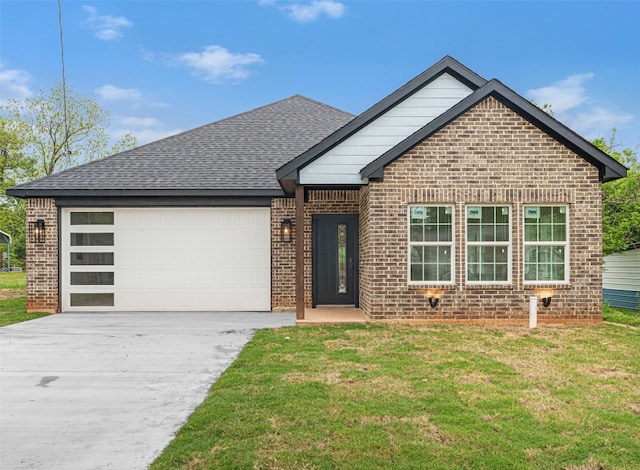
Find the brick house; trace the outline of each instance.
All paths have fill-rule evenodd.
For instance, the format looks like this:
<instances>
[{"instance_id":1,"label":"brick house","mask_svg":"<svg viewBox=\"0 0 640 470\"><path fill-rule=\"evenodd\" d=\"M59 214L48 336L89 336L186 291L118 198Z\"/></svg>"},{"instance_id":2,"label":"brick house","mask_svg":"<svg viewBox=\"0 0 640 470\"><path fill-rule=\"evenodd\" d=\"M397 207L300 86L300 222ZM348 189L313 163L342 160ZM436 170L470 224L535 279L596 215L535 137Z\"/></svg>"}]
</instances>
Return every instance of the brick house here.
<instances>
[{"instance_id":1,"label":"brick house","mask_svg":"<svg viewBox=\"0 0 640 470\"><path fill-rule=\"evenodd\" d=\"M358 307L371 320L406 319L448 321L526 321L532 295L552 300L539 312L540 321L597 322L601 320L602 273L601 238L601 183L626 176L626 168L498 81L485 80L448 56L357 117L299 95L129 151L12 188L7 194L27 198L28 244L27 248L28 304L29 311L128 310L295 310L299 319L307 309L328 305Z\"/></svg>"}]
</instances>

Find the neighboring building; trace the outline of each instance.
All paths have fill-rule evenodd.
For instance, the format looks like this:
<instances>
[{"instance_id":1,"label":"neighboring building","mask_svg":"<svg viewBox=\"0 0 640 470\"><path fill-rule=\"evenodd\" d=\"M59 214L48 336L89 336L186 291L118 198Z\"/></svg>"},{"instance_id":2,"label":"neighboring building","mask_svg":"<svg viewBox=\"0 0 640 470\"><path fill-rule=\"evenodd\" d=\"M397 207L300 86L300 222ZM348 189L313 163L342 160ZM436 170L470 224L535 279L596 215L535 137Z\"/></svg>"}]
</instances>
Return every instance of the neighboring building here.
<instances>
[{"instance_id":1,"label":"neighboring building","mask_svg":"<svg viewBox=\"0 0 640 470\"><path fill-rule=\"evenodd\" d=\"M549 308L539 308L539 321L596 322L601 321L602 275L601 236L601 183L626 176L626 168L497 80L485 80L448 56L357 117L300 96L296 96L101 160L12 188L8 193L26 199L30 239L27 247L28 309L58 311L97 310L296 310L299 319L306 309L322 305L358 306L369 319L411 319L453 321L523 321L528 317L530 296L553 297Z\"/></svg>"},{"instance_id":2,"label":"neighboring building","mask_svg":"<svg viewBox=\"0 0 640 470\"><path fill-rule=\"evenodd\" d=\"M635 246L629 248L626 252L609 255L604 258L603 287L603 296L606 303L611 306L616 307L620 307L635 310L640 310L640 246Z\"/></svg>"}]
</instances>

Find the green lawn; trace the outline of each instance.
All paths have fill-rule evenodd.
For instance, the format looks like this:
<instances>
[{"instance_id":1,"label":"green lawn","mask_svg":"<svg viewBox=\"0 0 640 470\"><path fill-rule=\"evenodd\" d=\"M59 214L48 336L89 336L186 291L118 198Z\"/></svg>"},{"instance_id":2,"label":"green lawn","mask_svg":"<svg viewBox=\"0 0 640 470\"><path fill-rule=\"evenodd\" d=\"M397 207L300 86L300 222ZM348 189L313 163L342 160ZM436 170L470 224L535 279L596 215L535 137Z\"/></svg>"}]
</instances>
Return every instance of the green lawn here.
<instances>
[{"instance_id":1,"label":"green lawn","mask_svg":"<svg viewBox=\"0 0 640 470\"><path fill-rule=\"evenodd\" d=\"M0 272L0 290L9 289L26 289L26 272Z\"/></svg>"},{"instance_id":2,"label":"green lawn","mask_svg":"<svg viewBox=\"0 0 640 470\"><path fill-rule=\"evenodd\" d=\"M625 324L640 327L640 311L636 311L627 309L604 306L603 309L603 320L606 321Z\"/></svg>"},{"instance_id":3,"label":"green lawn","mask_svg":"<svg viewBox=\"0 0 640 470\"><path fill-rule=\"evenodd\" d=\"M26 298L25 294L26 286L26 273L8 272L0 272L0 327L29 320L48 315L47 313L26 313Z\"/></svg>"},{"instance_id":4,"label":"green lawn","mask_svg":"<svg viewBox=\"0 0 640 470\"><path fill-rule=\"evenodd\" d=\"M304 327L259 331L233 364L212 387L208 397L151 468L156 469L204 469L381 468L566 469L581 470L638 468L640 457L640 330L614 325L528 328L495 326L430 326L369 324L326 327Z\"/></svg>"}]
</instances>

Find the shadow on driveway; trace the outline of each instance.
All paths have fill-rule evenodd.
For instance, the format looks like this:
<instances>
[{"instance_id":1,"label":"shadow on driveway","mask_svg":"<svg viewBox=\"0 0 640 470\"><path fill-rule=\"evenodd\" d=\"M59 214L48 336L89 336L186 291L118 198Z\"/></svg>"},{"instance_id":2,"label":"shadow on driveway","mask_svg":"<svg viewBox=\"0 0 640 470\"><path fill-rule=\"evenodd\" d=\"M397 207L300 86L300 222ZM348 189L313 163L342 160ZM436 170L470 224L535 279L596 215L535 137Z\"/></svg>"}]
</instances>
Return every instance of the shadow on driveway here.
<instances>
[{"instance_id":1,"label":"shadow on driveway","mask_svg":"<svg viewBox=\"0 0 640 470\"><path fill-rule=\"evenodd\" d=\"M242 348L258 329L295 325L295 315L288 313L224 313L147 312L143 313L106 313L60 314L0 328L0 469L144 469L155 459L206 396L210 387L220 375L237 357Z\"/></svg>"}]
</instances>

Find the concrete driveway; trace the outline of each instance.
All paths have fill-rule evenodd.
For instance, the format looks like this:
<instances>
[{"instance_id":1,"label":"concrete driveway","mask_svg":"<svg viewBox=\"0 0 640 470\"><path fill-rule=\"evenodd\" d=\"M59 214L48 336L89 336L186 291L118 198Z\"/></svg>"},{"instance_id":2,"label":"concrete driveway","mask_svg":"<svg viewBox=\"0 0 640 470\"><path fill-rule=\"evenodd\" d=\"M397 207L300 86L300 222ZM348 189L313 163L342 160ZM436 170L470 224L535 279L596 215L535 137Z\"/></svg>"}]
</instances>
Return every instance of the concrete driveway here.
<instances>
[{"instance_id":1,"label":"concrete driveway","mask_svg":"<svg viewBox=\"0 0 640 470\"><path fill-rule=\"evenodd\" d=\"M232 362L257 329L295 325L295 314L247 313L106 313L60 314L0 328L0 469L145 469L171 440L195 408L204 400L211 385Z\"/></svg>"}]
</instances>

